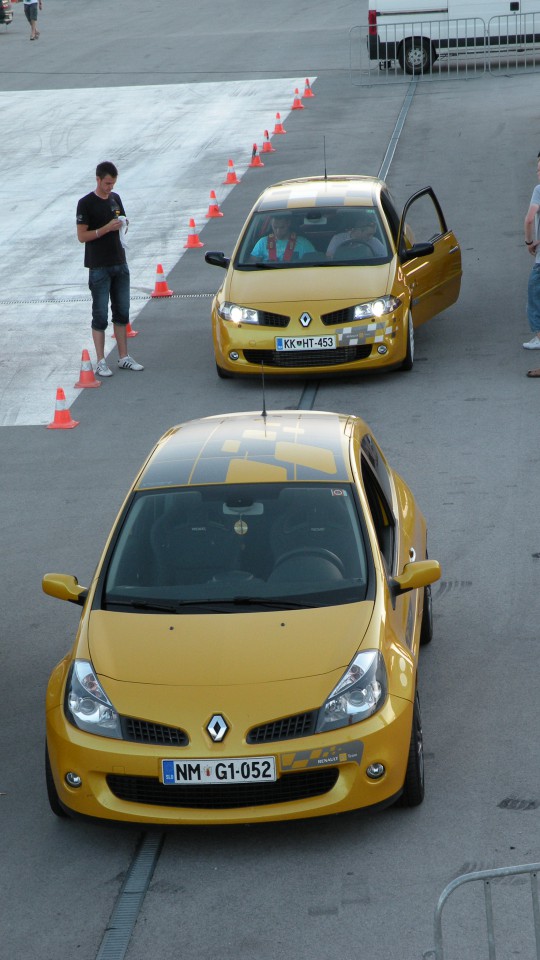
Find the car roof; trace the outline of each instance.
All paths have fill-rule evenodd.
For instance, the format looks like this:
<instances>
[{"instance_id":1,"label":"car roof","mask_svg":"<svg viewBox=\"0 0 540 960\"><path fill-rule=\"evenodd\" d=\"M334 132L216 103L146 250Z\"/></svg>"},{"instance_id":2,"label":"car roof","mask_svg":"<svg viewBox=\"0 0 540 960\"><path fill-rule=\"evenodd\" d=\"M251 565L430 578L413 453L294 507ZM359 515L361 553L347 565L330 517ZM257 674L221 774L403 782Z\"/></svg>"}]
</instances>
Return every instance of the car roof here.
<instances>
[{"instance_id":1,"label":"car roof","mask_svg":"<svg viewBox=\"0 0 540 960\"><path fill-rule=\"evenodd\" d=\"M260 211L311 206L363 206L376 204L381 191L385 186L384 182L376 178L364 176L331 176L294 179L280 182L268 187L259 198L254 209Z\"/></svg>"},{"instance_id":2,"label":"car roof","mask_svg":"<svg viewBox=\"0 0 540 960\"><path fill-rule=\"evenodd\" d=\"M250 412L220 415L192 421L174 427L160 439L134 484L136 489L186 485L261 482L351 482L352 474L349 453L349 445L353 422L360 434L367 431L366 425L358 418L340 414L309 411L270 411L266 414Z\"/></svg>"}]
</instances>

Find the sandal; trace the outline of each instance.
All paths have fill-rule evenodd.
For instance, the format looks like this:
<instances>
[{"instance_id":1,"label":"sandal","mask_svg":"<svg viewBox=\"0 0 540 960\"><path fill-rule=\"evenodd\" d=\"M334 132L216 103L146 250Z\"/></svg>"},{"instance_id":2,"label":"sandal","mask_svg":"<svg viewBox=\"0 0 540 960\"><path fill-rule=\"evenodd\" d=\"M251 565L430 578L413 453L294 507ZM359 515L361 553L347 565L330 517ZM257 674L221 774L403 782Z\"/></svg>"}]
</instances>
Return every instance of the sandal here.
<instances>
[{"instance_id":1,"label":"sandal","mask_svg":"<svg viewBox=\"0 0 540 960\"><path fill-rule=\"evenodd\" d=\"M532 378L540 378L540 369L532 369L534 370L529 370L526 375L527 377Z\"/></svg>"}]
</instances>

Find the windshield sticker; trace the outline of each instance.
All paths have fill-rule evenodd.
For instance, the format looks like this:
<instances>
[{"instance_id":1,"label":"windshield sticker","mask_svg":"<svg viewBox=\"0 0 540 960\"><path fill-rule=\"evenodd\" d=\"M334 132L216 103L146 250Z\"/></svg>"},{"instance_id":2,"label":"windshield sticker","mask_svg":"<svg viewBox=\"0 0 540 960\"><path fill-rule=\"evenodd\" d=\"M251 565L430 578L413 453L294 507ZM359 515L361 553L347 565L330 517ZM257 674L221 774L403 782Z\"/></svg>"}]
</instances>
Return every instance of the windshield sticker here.
<instances>
[{"instance_id":1,"label":"windshield sticker","mask_svg":"<svg viewBox=\"0 0 540 960\"><path fill-rule=\"evenodd\" d=\"M235 522L234 527L234 531L237 535L241 536L245 535L248 531L248 524L242 519L240 519Z\"/></svg>"}]
</instances>

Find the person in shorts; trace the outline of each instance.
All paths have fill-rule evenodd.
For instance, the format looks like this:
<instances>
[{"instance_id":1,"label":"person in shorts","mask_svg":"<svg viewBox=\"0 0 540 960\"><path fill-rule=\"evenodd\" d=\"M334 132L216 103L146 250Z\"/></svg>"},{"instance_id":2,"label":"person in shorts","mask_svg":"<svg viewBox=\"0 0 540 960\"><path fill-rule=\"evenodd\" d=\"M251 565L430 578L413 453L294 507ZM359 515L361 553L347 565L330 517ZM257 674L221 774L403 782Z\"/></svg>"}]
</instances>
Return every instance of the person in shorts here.
<instances>
[{"instance_id":1,"label":"person in shorts","mask_svg":"<svg viewBox=\"0 0 540 960\"><path fill-rule=\"evenodd\" d=\"M42 6L42 0L23 0L24 4L24 13L30 25L31 31L30 41L35 40L40 37L40 33L37 29L38 7L41 12Z\"/></svg>"},{"instance_id":2,"label":"person in shorts","mask_svg":"<svg viewBox=\"0 0 540 960\"><path fill-rule=\"evenodd\" d=\"M113 163L106 161L96 166L96 189L79 200L76 217L78 241L85 244L84 264L89 270L89 286L92 298L92 334L97 359L96 374L101 377L112 377L112 371L105 361L105 332L108 325L109 300L118 350L118 368L141 372L144 368L129 355L127 349L127 326L129 322L130 296L130 275L120 231L127 229L128 223L120 196L113 190L119 173Z\"/></svg>"}]
</instances>

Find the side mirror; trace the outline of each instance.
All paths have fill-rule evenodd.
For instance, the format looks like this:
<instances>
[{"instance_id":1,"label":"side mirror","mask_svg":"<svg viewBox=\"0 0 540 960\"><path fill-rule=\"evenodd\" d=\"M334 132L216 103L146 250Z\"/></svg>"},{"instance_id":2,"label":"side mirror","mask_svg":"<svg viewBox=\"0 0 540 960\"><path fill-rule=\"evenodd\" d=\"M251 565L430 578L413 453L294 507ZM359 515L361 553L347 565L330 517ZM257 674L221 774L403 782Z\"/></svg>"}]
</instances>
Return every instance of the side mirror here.
<instances>
[{"instance_id":1,"label":"side mirror","mask_svg":"<svg viewBox=\"0 0 540 960\"><path fill-rule=\"evenodd\" d=\"M410 248L405 250L401 255L401 262L406 262L416 258L428 256L434 253L434 246L432 243L424 242L414 243Z\"/></svg>"},{"instance_id":2,"label":"side mirror","mask_svg":"<svg viewBox=\"0 0 540 960\"><path fill-rule=\"evenodd\" d=\"M51 573L44 575L42 582L42 588L45 594L59 599L64 600L83 606L87 596L88 592L87 588L80 586L76 577L71 575Z\"/></svg>"},{"instance_id":3,"label":"side mirror","mask_svg":"<svg viewBox=\"0 0 540 960\"><path fill-rule=\"evenodd\" d=\"M224 252L211 251L205 252L205 260L208 264L213 265L219 266L227 270L230 262L230 258L225 257Z\"/></svg>"},{"instance_id":4,"label":"side mirror","mask_svg":"<svg viewBox=\"0 0 540 960\"><path fill-rule=\"evenodd\" d=\"M394 594L397 595L407 592L413 589L422 588L440 579L441 575L441 567L438 561L429 560L410 562L404 565L402 574L392 579L391 584L391 589Z\"/></svg>"}]
</instances>

